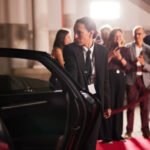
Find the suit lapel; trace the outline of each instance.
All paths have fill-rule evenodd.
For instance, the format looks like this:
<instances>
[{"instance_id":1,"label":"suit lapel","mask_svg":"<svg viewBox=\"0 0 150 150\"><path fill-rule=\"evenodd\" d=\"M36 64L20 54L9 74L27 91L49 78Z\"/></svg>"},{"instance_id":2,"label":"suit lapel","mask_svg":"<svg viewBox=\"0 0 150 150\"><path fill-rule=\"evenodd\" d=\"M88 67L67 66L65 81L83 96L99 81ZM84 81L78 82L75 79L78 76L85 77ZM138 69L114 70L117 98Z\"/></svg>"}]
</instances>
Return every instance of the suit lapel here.
<instances>
[{"instance_id":1,"label":"suit lapel","mask_svg":"<svg viewBox=\"0 0 150 150\"><path fill-rule=\"evenodd\" d=\"M136 50L135 43L132 44L131 52L131 56L132 60L135 60L136 56Z\"/></svg>"},{"instance_id":2,"label":"suit lapel","mask_svg":"<svg viewBox=\"0 0 150 150\"><path fill-rule=\"evenodd\" d=\"M148 62L149 62L149 56L146 52L147 49L146 48L144 44L143 45L143 49L142 49L144 53L143 53L145 61Z\"/></svg>"}]
</instances>

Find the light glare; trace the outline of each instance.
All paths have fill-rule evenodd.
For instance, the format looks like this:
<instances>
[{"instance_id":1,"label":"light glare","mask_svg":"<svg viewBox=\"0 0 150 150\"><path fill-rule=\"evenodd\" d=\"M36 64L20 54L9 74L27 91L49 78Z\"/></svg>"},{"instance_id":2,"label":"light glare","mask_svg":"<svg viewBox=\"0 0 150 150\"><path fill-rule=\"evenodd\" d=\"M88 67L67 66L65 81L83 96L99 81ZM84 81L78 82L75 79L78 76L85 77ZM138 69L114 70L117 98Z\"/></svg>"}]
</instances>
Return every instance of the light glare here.
<instances>
[{"instance_id":1,"label":"light glare","mask_svg":"<svg viewBox=\"0 0 150 150\"><path fill-rule=\"evenodd\" d=\"M120 17L120 3L116 2L92 2L90 6L90 14L92 18L97 19L110 20L119 19Z\"/></svg>"}]
</instances>

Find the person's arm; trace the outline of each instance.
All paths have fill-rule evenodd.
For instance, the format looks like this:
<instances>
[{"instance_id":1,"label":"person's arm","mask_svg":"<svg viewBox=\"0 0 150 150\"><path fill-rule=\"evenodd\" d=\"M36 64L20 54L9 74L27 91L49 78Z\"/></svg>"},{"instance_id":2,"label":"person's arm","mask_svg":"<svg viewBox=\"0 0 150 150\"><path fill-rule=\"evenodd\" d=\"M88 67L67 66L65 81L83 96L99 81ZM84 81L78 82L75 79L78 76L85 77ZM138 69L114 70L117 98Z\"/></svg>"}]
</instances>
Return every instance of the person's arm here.
<instances>
[{"instance_id":1,"label":"person's arm","mask_svg":"<svg viewBox=\"0 0 150 150\"><path fill-rule=\"evenodd\" d=\"M71 46L67 46L69 45L65 46L63 50L63 54L64 62L65 62L64 67L73 79L77 82L78 81L77 78L78 78L77 67L75 56Z\"/></svg>"},{"instance_id":2,"label":"person's arm","mask_svg":"<svg viewBox=\"0 0 150 150\"><path fill-rule=\"evenodd\" d=\"M127 61L126 60L122 55L120 52L119 48L118 50L114 51L113 52L115 58L119 61L120 61L120 63L124 66L128 65L127 64Z\"/></svg>"},{"instance_id":3,"label":"person's arm","mask_svg":"<svg viewBox=\"0 0 150 150\"><path fill-rule=\"evenodd\" d=\"M123 49L123 53L119 52L117 52L116 57L119 62L120 62L123 67L125 71L125 72L129 72L135 70L135 68L134 63L131 58L130 49L125 47L121 47L123 48L122 51Z\"/></svg>"},{"instance_id":4,"label":"person's arm","mask_svg":"<svg viewBox=\"0 0 150 150\"><path fill-rule=\"evenodd\" d=\"M58 61L61 66L64 67L64 60L63 56L62 49L58 48L56 48L55 52L56 50L55 55L55 57Z\"/></svg>"},{"instance_id":5,"label":"person's arm","mask_svg":"<svg viewBox=\"0 0 150 150\"><path fill-rule=\"evenodd\" d=\"M144 70L148 72L150 72L150 64L145 61L144 56L139 56L137 59L143 67L143 71ZM150 58L149 57L149 59L150 59Z\"/></svg>"},{"instance_id":6,"label":"person's arm","mask_svg":"<svg viewBox=\"0 0 150 150\"><path fill-rule=\"evenodd\" d=\"M150 72L150 64L146 63L145 63L143 67L143 70L145 70L149 72Z\"/></svg>"},{"instance_id":7,"label":"person's arm","mask_svg":"<svg viewBox=\"0 0 150 150\"><path fill-rule=\"evenodd\" d=\"M127 64L127 62L125 58L122 57L124 56L122 56L119 61L120 61L123 66L126 66Z\"/></svg>"},{"instance_id":8,"label":"person's arm","mask_svg":"<svg viewBox=\"0 0 150 150\"><path fill-rule=\"evenodd\" d=\"M124 49L125 53L123 57L126 61L126 65L124 65L124 70L127 72L125 73L129 73L135 71L136 71L136 64L134 59L133 61L131 57L131 53L132 49L129 47L125 47L124 46L125 50Z\"/></svg>"}]
</instances>

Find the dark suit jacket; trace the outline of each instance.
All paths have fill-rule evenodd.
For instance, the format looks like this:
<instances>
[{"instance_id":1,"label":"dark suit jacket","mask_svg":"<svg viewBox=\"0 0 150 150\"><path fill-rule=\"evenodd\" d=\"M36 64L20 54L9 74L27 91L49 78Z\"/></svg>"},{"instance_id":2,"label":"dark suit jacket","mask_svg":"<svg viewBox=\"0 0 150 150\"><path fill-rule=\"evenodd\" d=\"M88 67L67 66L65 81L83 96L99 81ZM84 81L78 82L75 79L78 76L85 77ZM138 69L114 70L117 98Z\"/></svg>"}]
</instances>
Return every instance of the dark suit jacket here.
<instances>
[{"instance_id":1,"label":"dark suit jacket","mask_svg":"<svg viewBox=\"0 0 150 150\"><path fill-rule=\"evenodd\" d=\"M104 109L109 108L110 108L110 95L109 84L108 65L107 56L108 50L104 47L98 44L95 44L94 47L94 52L93 50L95 61L96 79L96 86L95 84L97 94L101 102ZM84 60L83 49L82 47L75 44L76 43L72 43L64 47L63 54L65 62L65 67L75 81L79 84L81 88L85 89L87 86L84 75Z\"/></svg>"}]
</instances>

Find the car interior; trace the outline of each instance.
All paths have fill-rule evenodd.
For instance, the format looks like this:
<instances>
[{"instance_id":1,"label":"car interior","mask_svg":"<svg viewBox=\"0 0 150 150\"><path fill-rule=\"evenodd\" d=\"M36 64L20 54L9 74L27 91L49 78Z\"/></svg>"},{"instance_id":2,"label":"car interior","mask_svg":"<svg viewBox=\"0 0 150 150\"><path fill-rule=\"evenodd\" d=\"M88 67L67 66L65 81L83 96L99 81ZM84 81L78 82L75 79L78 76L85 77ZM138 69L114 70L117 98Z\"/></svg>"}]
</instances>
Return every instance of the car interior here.
<instances>
[{"instance_id":1,"label":"car interior","mask_svg":"<svg viewBox=\"0 0 150 150\"><path fill-rule=\"evenodd\" d=\"M0 78L0 83L5 83L0 90L0 96L1 102L0 106L1 110L1 116L4 123L9 132L11 139L12 139L16 149L27 149L28 147L34 149L49 149L50 146L52 150L56 148L57 141L60 136L64 134L65 128L67 108L67 103L65 93L62 91L49 91L49 84L44 81L35 82L35 79L31 79L18 77L11 77L2 75ZM40 88L37 88L37 85L40 85ZM32 87L31 85L35 85Z\"/></svg>"}]
</instances>

